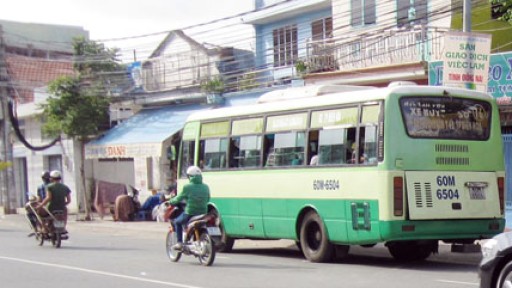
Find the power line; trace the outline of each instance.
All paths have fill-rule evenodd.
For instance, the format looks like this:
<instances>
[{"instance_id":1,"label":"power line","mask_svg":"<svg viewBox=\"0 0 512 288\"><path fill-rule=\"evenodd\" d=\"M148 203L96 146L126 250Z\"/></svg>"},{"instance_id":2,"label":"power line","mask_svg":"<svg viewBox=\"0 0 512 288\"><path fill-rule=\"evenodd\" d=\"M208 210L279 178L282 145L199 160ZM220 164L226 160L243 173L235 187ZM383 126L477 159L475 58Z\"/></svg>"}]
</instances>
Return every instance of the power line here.
<instances>
[{"instance_id":1,"label":"power line","mask_svg":"<svg viewBox=\"0 0 512 288\"><path fill-rule=\"evenodd\" d=\"M400 10L396 10L392 2L375 6L381 11L387 11L377 15L377 24L370 28L363 26L358 32L366 31L362 34L352 33L354 29L348 20L350 19L351 11L335 5L342 5L340 1L335 1L331 10L341 12L331 13L333 19L346 19L345 24L339 24L333 27L333 34L345 34L345 38L334 38L334 43L357 43L362 38L370 39L374 35L380 35L389 34L388 38L393 37L393 33L407 33L407 31L396 29L397 25L396 15ZM220 25L215 29L202 29L198 31L193 31L187 35L194 39L208 38L214 42L223 42L230 46L237 47L241 46L250 47L249 51L258 53L260 59L272 58L276 52L273 45L262 51L255 51L255 37L241 30L233 30L230 34L222 33L222 29L231 29L240 25L240 18L257 10L250 11L204 23L187 27L183 29L205 28L210 24ZM146 63L156 63L164 59L168 61L164 65L177 67L167 67L156 71L161 77L165 78L169 87L179 86L180 82L172 78L176 75L192 69L208 69L207 64L191 64L179 66L180 62L171 62L170 59L178 54L168 54L150 60ZM429 6L427 17L429 23L443 19L461 7L451 7L450 3L435 2L436 6ZM275 69L273 61L266 61L253 64L249 71L255 74L254 80L264 80L266 73ZM122 48L121 52L126 53L132 49L144 53L149 53L155 50L156 45L149 43L141 45L131 44L134 46ZM58 61L69 61L74 63L87 62L91 63L104 61L100 58L96 59L70 57ZM143 39L168 32L168 31L136 36L111 39L106 39L112 41L119 41L129 39ZM305 51L305 44L298 44L308 42L312 34L304 35L300 34L296 41L300 51ZM356 56L357 49L338 56L346 58L344 63L348 64L352 61L359 61ZM236 82L236 78L248 73L247 69L237 68L230 77ZM372 56L378 58L393 50L377 50ZM301 22L293 22L298 26L306 27L311 24L311 19ZM437 39L438 38L427 38L429 34L415 43L419 44ZM37 81L29 83L16 83L17 87L37 85ZM238 60L241 62L231 61L232 66L243 66L245 60ZM425 26L426 32L433 31L438 28L430 26ZM264 38L271 37L272 30L260 36ZM185 50L184 46L176 45L172 49ZM232 23L222 24L227 20L239 20ZM402 46L403 49L412 48L411 44ZM279 8L279 3L271 7L274 9ZM482 6L476 9L487 9ZM119 71L120 75L127 71ZM381 36L382 42L386 39ZM476 27L480 23L475 23Z\"/></svg>"}]
</instances>

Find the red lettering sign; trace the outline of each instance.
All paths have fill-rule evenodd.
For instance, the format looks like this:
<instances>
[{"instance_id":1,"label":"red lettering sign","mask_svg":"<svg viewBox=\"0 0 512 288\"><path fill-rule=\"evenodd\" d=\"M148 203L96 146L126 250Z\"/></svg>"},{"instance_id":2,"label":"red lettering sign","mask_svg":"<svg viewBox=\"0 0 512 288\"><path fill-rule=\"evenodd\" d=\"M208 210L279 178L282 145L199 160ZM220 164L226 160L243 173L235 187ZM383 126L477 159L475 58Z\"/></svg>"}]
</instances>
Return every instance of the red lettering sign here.
<instances>
[{"instance_id":1,"label":"red lettering sign","mask_svg":"<svg viewBox=\"0 0 512 288\"><path fill-rule=\"evenodd\" d=\"M107 151L107 155L111 157L116 157L125 156L126 154L126 147L124 146L107 146L106 151Z\"/></svg>"}]
</instances>

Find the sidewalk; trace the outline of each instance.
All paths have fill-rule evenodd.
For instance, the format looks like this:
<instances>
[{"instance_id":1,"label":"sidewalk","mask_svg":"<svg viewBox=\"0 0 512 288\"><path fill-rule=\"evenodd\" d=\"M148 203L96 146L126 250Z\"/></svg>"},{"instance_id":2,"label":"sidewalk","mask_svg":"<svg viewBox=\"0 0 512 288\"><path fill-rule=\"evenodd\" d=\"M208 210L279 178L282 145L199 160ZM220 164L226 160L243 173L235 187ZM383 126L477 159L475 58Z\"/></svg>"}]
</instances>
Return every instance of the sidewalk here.
<instances>
[{"instance_id":1,"label":"sidewalk","mask_svg":"<svg viewBox=\"0 0 512 288\"><path fill-rule=\"evenodd\" d=\"M105 230L116 232L134 232L138 234L145 234L149 237L160 237L164 239L169 227L169 223L152 221L135 221L123 222L113 221L112 216L108 215L102 219L96 214L93 215L93 220L89 221L81 220L84 215L70 214L68 217L68 226L69 230L85 228L92 231ZM234 249L253 249L258 248L265 249L282 248L297 249L294 240L253 240L239 239L235 241ZM10 214L8 215L0 215L0 221L4 221L4 220L13 225L19 226L26 225L25 214Z\"/></svg>"}]
</instances>

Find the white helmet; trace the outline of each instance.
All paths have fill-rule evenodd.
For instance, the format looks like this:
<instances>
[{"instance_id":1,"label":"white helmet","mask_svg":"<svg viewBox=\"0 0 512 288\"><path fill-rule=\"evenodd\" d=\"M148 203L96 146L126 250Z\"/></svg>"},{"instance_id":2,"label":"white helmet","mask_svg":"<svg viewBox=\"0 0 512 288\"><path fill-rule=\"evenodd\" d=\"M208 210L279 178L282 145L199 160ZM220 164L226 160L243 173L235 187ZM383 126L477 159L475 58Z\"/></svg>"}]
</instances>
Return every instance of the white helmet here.
<instances>
[{"instance_id":1,"label":"white helmet","mask_svg":"<svg viewBox=\"0 0 512 288\"><path fill-rule=\"evenodd\" d=\"M60 179L61 177L61 172L57 170L54 170L50 172L50 178L56 179Z\"/></svg>"},{"instance_id":2,"label":"white helmet","mask_svg":"<svg viewBox=\"0 0 512 288\"><path fill-rule=\"evenodd\" d=\"M188 167L187 171L187 175L190 176L197 176L202 174L201 169L199 167L195 166L192 166Z\"/></svg>"}]
</instances>

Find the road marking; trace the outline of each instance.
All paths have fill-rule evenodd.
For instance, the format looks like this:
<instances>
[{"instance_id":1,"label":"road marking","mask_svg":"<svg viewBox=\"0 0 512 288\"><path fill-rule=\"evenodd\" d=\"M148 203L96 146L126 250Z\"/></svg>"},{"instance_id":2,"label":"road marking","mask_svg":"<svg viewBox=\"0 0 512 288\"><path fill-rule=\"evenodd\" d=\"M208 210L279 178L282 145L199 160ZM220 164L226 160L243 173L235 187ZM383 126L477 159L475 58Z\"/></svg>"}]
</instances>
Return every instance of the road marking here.
<instances>
[{"instance_id":1,"label":"road marking","mask_svg":"<svg viewBox=\"0 0 512 288\"><path fill-rule=\"evenodd\" d=\"M455 284L465 285L478 286L479 286L479 283L469 282L456 281L440 279L435 280L438 282L439 282Z\"/></svg>"},{"instance_id":2,"label":"road marking","mask_svg":"<svg viewBox=\"0 0 512 288\"><path fill-rule=\"evenodd\" d=\"M183 284L178 283L161 281L138 277L101 271L65 265L55 264L16 258L0 256L0 259L25 263L36 265L51 267L70 270L100 275L119 278L132 280L137 281L150 283L163 285L168 286L186 288L201 288L203 287L194 286Z\"/></svg>"}]
</instances>

